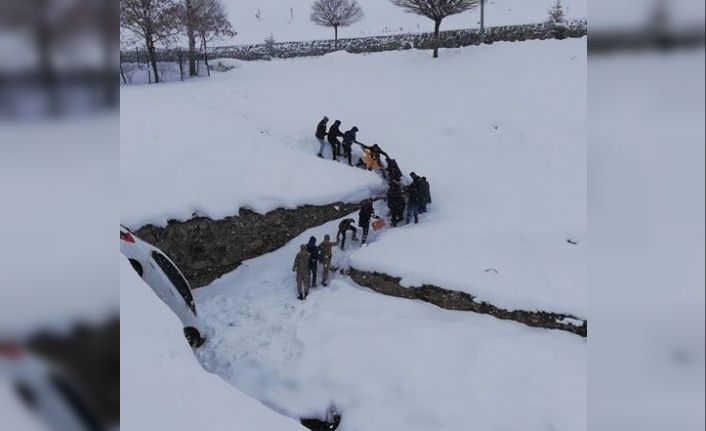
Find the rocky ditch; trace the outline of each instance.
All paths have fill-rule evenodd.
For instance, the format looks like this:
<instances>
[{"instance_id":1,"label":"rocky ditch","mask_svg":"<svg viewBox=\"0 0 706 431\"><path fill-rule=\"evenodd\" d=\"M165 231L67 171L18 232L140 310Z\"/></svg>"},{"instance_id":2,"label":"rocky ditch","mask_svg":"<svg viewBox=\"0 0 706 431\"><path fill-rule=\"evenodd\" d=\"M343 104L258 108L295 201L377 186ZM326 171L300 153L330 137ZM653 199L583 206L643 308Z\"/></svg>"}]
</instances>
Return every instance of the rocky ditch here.
<instances>
[{"instance_id":1,"label":"rocky ditch","mask_svg":"<svg viewBox=\"0 0 706 431\"><path fill-rule=\"evenodd\" d=\"M186 221L170 221L163 227L152 225L144 226L134 231L140 238L164 251L177 264L193 288L205 286L221 276L234 270L244 261L278 249L297 236L309 229L342 217L359 209L361 203L345 203L339 202L321 206L307 205L292 209L281 208L262 214L246 209L240 209L239 214L219 220L214 220L207 217L196 217Z\"/></svg>"},{"instance_id":2,"label":"rocky ditch","mask_svg":"<svg viewBox=\"0 0 706 431\"><path fill-rule=\"evenodd\" d=\"M573 333L583 337L587 337L587 321L571 315L541 311L509 310L503 309L483 301L477 301L475 297L465 292L450 290L427 284L417 287L404 287L400 284L401 278L394 277L376 272L365 272L350 267L346 272L355 283L379 293L397 297L424 301L445 309L460 311L469 311L493 316L499 319L516 321L532 327L561 330Z\"/></svg>"}]
</instances>

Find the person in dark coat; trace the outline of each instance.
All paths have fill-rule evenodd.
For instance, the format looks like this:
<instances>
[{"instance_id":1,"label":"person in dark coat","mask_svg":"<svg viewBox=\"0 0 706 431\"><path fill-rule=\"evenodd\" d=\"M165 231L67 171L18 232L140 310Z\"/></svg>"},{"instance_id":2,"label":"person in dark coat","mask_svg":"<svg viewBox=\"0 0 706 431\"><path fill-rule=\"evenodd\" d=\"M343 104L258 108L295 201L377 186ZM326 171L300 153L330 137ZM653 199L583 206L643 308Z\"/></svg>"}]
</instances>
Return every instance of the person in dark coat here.
<instances>
[{"instance_id":1,"label":"person in dark coat","mask_svg":"<svg viewBox=\"0 0 706 431\"><path fill-rule=\"evenodd\" d=\"M310 277L311 283L311 287L317 287L316 281L317 277L317 273L319 256L319 250L314 236L311 236L309 241L306 247L306 250L309 254L308 266Z\"/></svg>"},{"instance_id":2,"label":"person in dark coat","mask_svg":"<svg viewBox=\"0 0 706 431\"><path fill-rule=\"evenodd\" d=\"M363 229L361 245L366 243L369 230L371 218L374 216L373 202L371 199L367 199L362 205L358 215L358 225Z\"/></svg>"},{"instance_id":3,"label":"person in dark coat","mask_svg":"<svg viewBox=\"0 0 706 431\"><path fill-rule=\"evenodd\" d=\"M358 143L356 144L363 145L357 141L357 135L356 135L359 130L357 127L353 127L353 128L347 131L343 135L343 140L342 144L343 152L344 157L346 157L350 166L352 166L352 147L353 143Z\"/></svg>"},{"instance_id":4,"label":"person in dark coat","mask_svg":"<svg viewBox=\"0 0 706 431\"><path fill-rule=\"evenodd\" d=\"M318 124L316 129L315 136L320 143L320 147L317 156L319 157L323 157L323 150L325 145L325 141L324 139L327 133L326 132L328 117L324 116L322 120Z\"/></svg>"},{"instance_id":5,"label":"person in dark coat","mask_svg":"<svg viewBox=\"0 0 706 431\"><path fill-rule=\"evenodd\" d=\"M405 204L404 197L400 186L397 182L391 181L387 193L387 202L391 217L391 222L393 227L396 227L398 222L402 221L404 218L403 213L404 215Z\"/></svg>"},{"instance_id":6,"label":"person in dark coat","mask_svg":"<svg viewBox=\"0 0 706 431\"><path fill-rule=\"evenodd\" d=\"M413 172L409 175L413 180L411 184L407 185L405 188L405 194L407 198L407 212L406 223L409 224L413 215L415 224L418 223L418 219L420 199L420 178Z\"/></svg>"},{"instance_id":7,"label":"person in dark coat","mask_svg":"<svg viewBox=\"0 0 706 431\"><path fill-rule=\"evenodd\" d=\"M357 228L352 224L356 221L351 218L347 218L340 222L337 235L337 242L340 242L341 246L341 250L345 250L345 245L346 235L349 230L353 232L352 239L357 242Z\"/></svg>"},{"instance_id":8,"label":"person in dark coat","mask_svg":"<svg viewBox=\"0 0 706 431\"><path fill-rule=\"evenodd\" d=\"M427 177L421 177L419 184L420 186L420 213L426 213L427 209L427 205L432 203L430 191L430 186L426 178Z\"/></svg>"},{"instance_id":9,"label":"person in dark coat","mask_svg":"<svg viewBox=\"0 0 706 431\"><path fill-rule=\"evenodd\" d=\"M402 174L400 169L395 159L386 158L387 166L387 170L388 180L398 182L402 179Z\"/></svg>"},{"instance_id":10,"label":"person in dark coat","mask_svg":"<svg viewBox=\"0 0 706 431\"><path fill-rule=\"evenodd\" d=\"M328 141L331 146L333 155L332 159L337 161L337 158L340 154L340 148L341 144L338 138L343 136L343 134L339 128L341 124L341 120L335 120L328 132Z\"/></svg>"}]
</instances>

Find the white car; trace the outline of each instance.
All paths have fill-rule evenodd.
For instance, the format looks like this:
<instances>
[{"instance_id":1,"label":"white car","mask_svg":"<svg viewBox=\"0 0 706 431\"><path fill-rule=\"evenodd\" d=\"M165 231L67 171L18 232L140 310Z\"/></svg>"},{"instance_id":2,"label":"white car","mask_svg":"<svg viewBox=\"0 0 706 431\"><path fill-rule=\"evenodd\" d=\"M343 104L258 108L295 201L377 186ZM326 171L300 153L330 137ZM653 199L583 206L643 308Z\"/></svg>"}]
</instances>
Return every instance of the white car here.
<instances>
[{"instance_id":1,"label":"white car","mask_svg":"<svg viewBox=\"0 0 706 431\"><path fill-rule=\"evenodd\" d=\"M5 343L0 340L0 386L11 387L17 397L27 409L28 413L36 420L34 429L42 428L57 431L103 431L107 429L98 416L87 395L83 393L69 376L57 367L24 349L17 344ZM10 429L17 429L18 424L9 424ZM28 424L29 415L23 422ZM3 425L9 425L3 421Z\"/></svg>"},{"instance_id":2,"label":"white car","mask_svg":"<svg viewBox=\"0 0 706 431\"><path fill-rule=\"evenodd\" d=\"M121 225L120 230L120 251L128 260L137 273L152 289L157 295L180 319L184 326L184 335L192 348L199 348L205 341L205 333L199 321L196 306L187 280L173 262L159 249L143 241L128 229Z\"/></svg>"}]
</instances>

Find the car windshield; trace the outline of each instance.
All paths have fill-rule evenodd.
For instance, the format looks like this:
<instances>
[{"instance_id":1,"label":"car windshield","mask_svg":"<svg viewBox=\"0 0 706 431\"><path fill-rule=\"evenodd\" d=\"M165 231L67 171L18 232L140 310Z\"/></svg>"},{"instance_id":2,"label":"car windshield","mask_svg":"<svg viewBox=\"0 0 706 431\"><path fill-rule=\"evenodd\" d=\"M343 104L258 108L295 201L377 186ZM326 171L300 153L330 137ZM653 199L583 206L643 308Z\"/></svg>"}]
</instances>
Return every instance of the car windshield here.
<instances>
[{"instance_id":1,"label":"car windshield","mask_svg":"<svg viewBox=\"0 0 706 431\"><path fill-rule=\"evenodd\" d=\"M151 256L175 287L191 310L196 314L195 306L188 282L186 280L175 266L164 255L157 251L152 251Z\"/></svg>"}]
</instances>

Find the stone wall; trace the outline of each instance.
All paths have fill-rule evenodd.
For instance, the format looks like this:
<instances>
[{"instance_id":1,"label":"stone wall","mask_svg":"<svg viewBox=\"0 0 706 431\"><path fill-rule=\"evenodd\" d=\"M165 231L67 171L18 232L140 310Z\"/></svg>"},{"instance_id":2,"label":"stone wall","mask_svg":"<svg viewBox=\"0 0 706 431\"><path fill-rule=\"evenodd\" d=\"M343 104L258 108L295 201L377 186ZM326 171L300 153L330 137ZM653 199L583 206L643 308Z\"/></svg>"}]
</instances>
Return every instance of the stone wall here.
<instances>
[{"instance_id":1,"label":"stone wall","mask_svg":"<svg viewBox=\"0 0 706 431\"><path fill-rule=\"evenodd\" d=\"M504 41L514 42L515 41L574 38L587 36L587 21L573 21L561 26L545 23L490 27L486 28L484 38L481 37L478 29L449 30L440 33L440 46L446 48L452 48ZM319 56L336 51L333 39L313 41L276 43L270 47L264 44L241 45L213 48L209 50L209 58L232 58L242 60L267 60L273 58L289 58L309 56ZM366 53L414 49L433 49L433 33L415 33L384 36L378 36L344 39L338 40L338 50L354 53ZM175 50L160 50L159 61L173 61L177 58ZM122 62L137 62L136 53L131 51L121 53ZM142 61L146 60L146 55L143 51L140 55Z\"/></svg>"}]
</instances>

